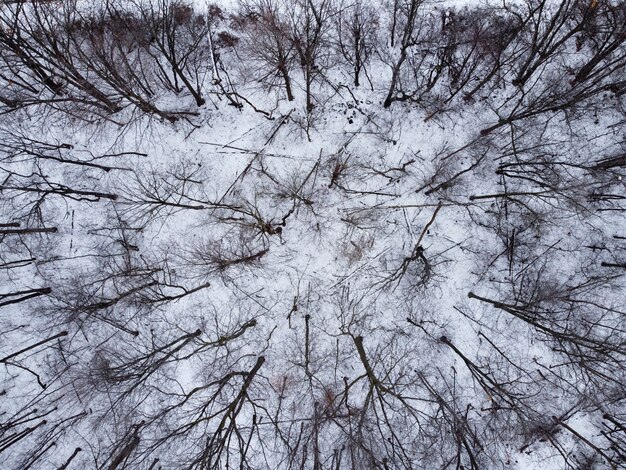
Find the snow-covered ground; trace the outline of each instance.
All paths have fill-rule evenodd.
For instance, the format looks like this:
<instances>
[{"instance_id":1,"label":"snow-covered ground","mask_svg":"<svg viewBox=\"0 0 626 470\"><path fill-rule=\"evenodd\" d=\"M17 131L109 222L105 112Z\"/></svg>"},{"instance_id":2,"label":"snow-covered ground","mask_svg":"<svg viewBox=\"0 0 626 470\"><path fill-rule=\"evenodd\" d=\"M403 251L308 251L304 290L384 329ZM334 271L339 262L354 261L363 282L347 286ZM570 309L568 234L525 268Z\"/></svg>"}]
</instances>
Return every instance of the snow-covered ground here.
<instances>
[{"instance_id":1,"label":"snow-covered ground","mask_svg":"<svg viewBox=\"0 0 626 470\"><path fill-rule=\"evenodd\" d=\"M273 58L258 53L271 31L230 16L236 5L223 2L224 14L211 25L211 42L223 41L202 57L202 107L182 84L178 95L165 88L147 63L137 59L131 68L155 79L149 101L158 111L146 111L133 96L120 98L124 109L104 115L79 103L51 102L3 110L1 121L0 350L3 378L0 388L0 468L34 468L459 469L623 469L626 457L624 261L624 148L623 75L626 49L619 40L590 73L595 87L575 84L574 76L602 47L583 35L582 25L543 62L528 53L531 33L514 35L503 17L486 17L489 6L466 16L442 13L444 7L476 4L466 1L422 5L413 43L402 52L402 33L392 47L389 40L390 5L370 4L373 45L357 88L352 68L337 51L337 10L329 14L310 77L314 107L307 110L305 64L289 61L294 100L289 102L278 71L265 75ZM533 11L549 49L566 35L579 10L567 0L562 5L572 15L552 37L544 30L558 10ZM585 13L604 25L626 13L608 2ZM489 72L498 43L502 48L499 69L471 96L467 95ZM119 30L125 56L135 61L136 39ZM76 77L54 99L85 89ZM296 2L282 2L285 21L297 13ZM523 85L512 83L523 66L530 72ZM404 53L395 90L389 92L394 70ZM224 43L224 31L238 39L235 45ZM5 27L0 46L9 55ZM91 69L86 79L106 79ZM503 23L500 36L486 34ZM398 31L406 27L400 8ZM11 72L4 60L2 81ZM206 17L204 3L195 6Z\"/></svg>"}]
</instances>

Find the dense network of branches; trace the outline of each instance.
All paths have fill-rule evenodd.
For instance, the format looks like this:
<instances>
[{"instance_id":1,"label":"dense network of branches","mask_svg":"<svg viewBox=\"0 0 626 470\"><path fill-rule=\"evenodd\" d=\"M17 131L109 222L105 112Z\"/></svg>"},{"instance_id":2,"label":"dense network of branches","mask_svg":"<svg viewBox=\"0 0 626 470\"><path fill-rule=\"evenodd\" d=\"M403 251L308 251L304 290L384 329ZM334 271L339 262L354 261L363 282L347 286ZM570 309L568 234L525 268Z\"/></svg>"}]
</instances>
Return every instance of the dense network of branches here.
<instances>
[{"instance_id":1,"label":"dense network of branches","mask_svg":"<svg viewBox=\"0 0 626 470\"><path fill-rule=\"evenodd\" d=\"M497 0L460 6L436 0L244 0L227 5L172 0L1 0L0 17L0 467L8 469L382 469L626 469L626 3L619 0Z\"/></svg>"}]
</instances>

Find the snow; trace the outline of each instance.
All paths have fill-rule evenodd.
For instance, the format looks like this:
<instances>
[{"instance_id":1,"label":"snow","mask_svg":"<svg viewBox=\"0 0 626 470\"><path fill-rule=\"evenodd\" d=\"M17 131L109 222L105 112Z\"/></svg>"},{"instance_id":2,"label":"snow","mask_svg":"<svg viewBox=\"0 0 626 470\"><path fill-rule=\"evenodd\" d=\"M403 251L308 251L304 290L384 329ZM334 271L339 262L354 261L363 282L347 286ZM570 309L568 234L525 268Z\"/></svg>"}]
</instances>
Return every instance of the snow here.
<instances>
[{"instance_id":1,"label":"snow","mask_svg":"<svg viewBox=\"0 0 626 470\"><path fill-rule=\"evenodd\" d=\"M53 294L2 308L0 357L65 330L68 337L20 356L17 364L41 374L44 390L27 371L5 363L1 423L23 418L36 406L54 425L2 453L8 468L24 468L42 434L56 445L31 468L58 468L81 446L72 468L110 468L116 456L128 447L127 468L150 468L156 458L163 468L224 468L246 457L250 468L345 468L429 468L455 468L458 449L466 469L475 458L477 468L558 469L583 460L597 447L608 453L603 413L623 418L624 293L621 272L600 263L623 262L624 221L619 200L606 205L589 199L592 190L623 196L622 166L605 173L589 165L622 152L622 97L598 104L598 120L586 108L525 119L482 136L481 131L518 109L513 85L494 86L481 98L436 113L435 105L397 102L383 109L391 70L376 57L368 66L373 86L350 87L350 69L332 63L324 80L315 83L316 108L307 114L303 78L294 70L295 101L287 102L280 87L267 88L256 82L244 55L223 49L222 59L238 92L266 114L230 105L216 84L206 83L208 103L197 110L189 99L164 92L157 102L166 109L192 109L200 115L172 123L126 109L114 118L125 125L97 119L90 123L56 111L43 118L28 109L1 117L4 142L21 135L44 142L71 144L57 155L102 167L89 167L3 151L3 222L19 221L22 227L58 227L54 235L3 236L0 263L36 258L22 268L2 268L2 293L49 286ZM617 350L585 363L574 354L585 345L556 339L516 311L543 313L538 321L588 339L603 338ZM109 194L116 198L52 194L37 202L41 194L6 188L35 184L48 189L51 182L85 192ZM235 430L220 456L204 455L207 444ZM526 165L521 179L513 171L520 162ZM529 87L529 101L540 85L539 80ZM597 469L609 464L596 452ZM444 6L475 5L472 1L457 1ZM13 431L0 429L0 438L10 439ZM504 163L514 176L502 177ZM570 166L547 164L565 159ZM546 169L530 173L542 161Z\"/></svg>"}]
</instances>

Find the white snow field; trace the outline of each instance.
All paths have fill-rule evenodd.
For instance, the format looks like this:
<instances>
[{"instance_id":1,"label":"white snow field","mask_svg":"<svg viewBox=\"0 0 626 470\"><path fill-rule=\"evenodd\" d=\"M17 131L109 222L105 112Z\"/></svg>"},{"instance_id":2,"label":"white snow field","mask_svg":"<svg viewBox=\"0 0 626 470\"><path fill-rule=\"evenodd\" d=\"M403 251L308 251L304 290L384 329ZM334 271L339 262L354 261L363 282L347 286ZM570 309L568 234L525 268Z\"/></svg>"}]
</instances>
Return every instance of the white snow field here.
<instances>
[{"instance_id":1,"label":"white snow field","mask_svg":"<svg viewBox=\"0 0 626 470\"><path fill-rule=\"evenodd\" d=\"M626 206L626 5L612 0L522 0L514 2L435 2L428 0L236 0L215 4L169 0L110 0L99 2L23 0L2 2L0 10L0 469L312 469L589 470L626 468Z\"/></svg>"}]
</instances>

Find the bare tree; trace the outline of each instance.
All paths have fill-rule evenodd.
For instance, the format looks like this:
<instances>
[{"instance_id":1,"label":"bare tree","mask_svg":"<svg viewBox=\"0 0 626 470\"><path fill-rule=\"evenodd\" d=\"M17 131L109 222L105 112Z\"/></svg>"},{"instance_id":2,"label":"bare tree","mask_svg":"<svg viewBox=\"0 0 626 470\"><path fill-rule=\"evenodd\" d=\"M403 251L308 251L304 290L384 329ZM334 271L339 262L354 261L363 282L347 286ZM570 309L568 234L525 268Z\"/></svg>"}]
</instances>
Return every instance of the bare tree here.
<instances>
[{"instance_id":1,"label":"bare tree","mask_svg":"<svg viewBox=\"0 0 626 470\"><path fill-rule=\"evenodd\" d=\"M376 46L377 35L379 26L376 9L364 2L359 1L341 9L337 17L337 47L344 59L353 69L353 82L355 87L360 86L362 74L368 75L366 67Z\"/></svg>"},{"instance_id":2,"label":"bare tree","mask_svg":"<svg viewBox=\"0 0 626 470\"><path fill-rule=\"evenodd\" d=\"M262 0L253 2L245 2L241 4L241 12L237 20L237 26L245 35L241 46L248 60L259 63L253 78L270 88L277 87L279 82L284 88L288 101L294 101L294 94L291 75L295 64L295 49L289 29L286 6L274 0Z\"/></svg>"}]
</instances>

